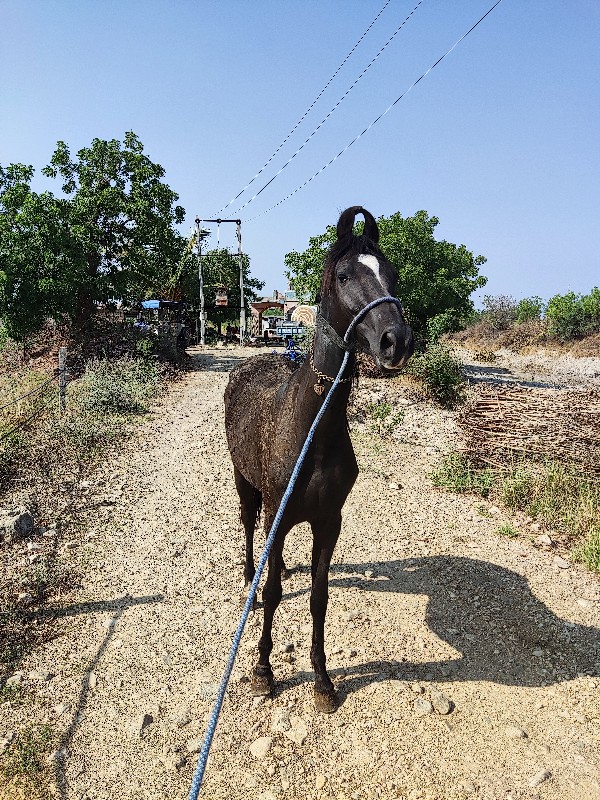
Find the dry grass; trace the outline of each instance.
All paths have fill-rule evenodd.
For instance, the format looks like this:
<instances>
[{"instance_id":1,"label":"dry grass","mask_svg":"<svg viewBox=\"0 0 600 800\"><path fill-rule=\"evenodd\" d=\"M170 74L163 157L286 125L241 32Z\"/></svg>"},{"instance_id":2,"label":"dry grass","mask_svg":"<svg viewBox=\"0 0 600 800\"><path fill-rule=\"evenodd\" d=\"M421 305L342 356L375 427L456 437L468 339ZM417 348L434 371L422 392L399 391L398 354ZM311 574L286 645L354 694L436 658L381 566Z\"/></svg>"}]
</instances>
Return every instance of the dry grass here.
<instances>
[{"instance_id":1,"label":"dry grass","mask_svg":"<svg viewBox=\"0 0 600 800\"><path fill-rule=\"evenodd\" d=\"M567 353L577 357L600 357L600 334L593 334L576 338L563 342L548 335L545 321L535 320L523 323L517 323L505 330L494 330L489 323L482 321L468 327L462 331L448 335L447 339L475 352L492 351L504 348L523 353L535 351L541 348L563 354Z\"/></svg>"},{"instance_id":2,"label":"dry grass","mask_svg":"<svg viewBox=\"0 0 600 800\"><path fill-rule=\"evenodd\" d=\"M574 559L583 563L591 570L600 573L600 484L583 479L580 472L552 461L537 463L522 460L509 462L500 467L476 465L465 454L455 453L448 456L432 476L434 485L455 492L463 492L480 495L515 512L520 511L541 523L547 528L559 532L562 543L572 548ZM512 536L514 532L510 525L497 532L503 535Z\"/></svg>"},{"instance_id":3,"label":"dry grass","mask_svg":"<svg viewBox=\"0 0 600 800\"><path fill-rule=\"evenodd\" d=\"M521 511L562 534L566 543L574 547L573 556L595 571L600 572L600 390L566 392L523 388L483 388L459 418L465 435L465 450L448 457L433 477L435 484L453 491L477 493L516 511Z\"/></svg>"},{"instance_id":4,"label":"dry grass","mask_svg":"<svg viewBox=\"0 0 600 800\"><path fill-rule=\"evenodd\" d=\"M49 785L50 781L50 771L46 761L52 745L53 733L49 725L27 727L18 732L14 740L0 758L0 798L27 798L27 800L47 800L51 797Z\"/></svg>"}]
</instances>

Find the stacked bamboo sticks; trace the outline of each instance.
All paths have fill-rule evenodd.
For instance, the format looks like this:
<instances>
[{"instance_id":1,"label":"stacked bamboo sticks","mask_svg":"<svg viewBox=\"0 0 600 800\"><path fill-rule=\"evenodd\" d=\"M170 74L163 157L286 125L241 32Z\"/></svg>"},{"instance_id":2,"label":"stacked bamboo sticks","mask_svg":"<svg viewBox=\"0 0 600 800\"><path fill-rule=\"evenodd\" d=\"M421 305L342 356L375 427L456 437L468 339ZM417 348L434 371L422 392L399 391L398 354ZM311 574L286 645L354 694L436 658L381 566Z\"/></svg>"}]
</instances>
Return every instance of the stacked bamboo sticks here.
<instances>
[{"instance_id":1,"label":"stacked bamboo sticks","mask_svg":"<svg viewBox=\"0 0 600 800\"><path fill-rule=\"evenodd\" d=\"M463 414L460 421L466 436L465 453L476 462L506 468L516 459L553 460L580 468L583 473L600 478L600 390L570 391L516 387L485 387Z\"/></svg>"}]
</instances>

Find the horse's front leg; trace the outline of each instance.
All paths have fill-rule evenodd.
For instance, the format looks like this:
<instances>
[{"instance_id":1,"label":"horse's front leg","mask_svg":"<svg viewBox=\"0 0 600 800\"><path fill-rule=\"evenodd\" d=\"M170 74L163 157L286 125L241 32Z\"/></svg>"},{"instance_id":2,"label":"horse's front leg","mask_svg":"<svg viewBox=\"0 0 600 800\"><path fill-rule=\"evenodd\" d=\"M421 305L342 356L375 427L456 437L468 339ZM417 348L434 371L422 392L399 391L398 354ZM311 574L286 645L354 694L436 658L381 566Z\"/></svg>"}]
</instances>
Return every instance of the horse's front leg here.
<instances>
[{"instance_id":1,"label":"horse's front leg","mask_svg":"<svg viewBox=\"0 0 600 800\"><path fill-rule=\"evenodd\" d=\"M259 658L254 670L251 687L252 694L256 696L269 695L274 687L273 673L270 663L270 656L273 647L272 634L272 627L274 615L282 596L282 579L281 575L283 562L282 555L286 532L280 528L269 557L268 564L268 574L263 591L263 625L262 634L258 644Z\"/></svg>"},{"instance_id":2,"label":"horse's front leg","mask_svg":"<svg viewBox=\"0 0 600 800\"><path fill-rule=\"evenodd\" d=\"M311 652L311 660L315 675L315 707L317 711L328 713L335 711L339 704L337 694L326 670L326 661L324 645L324 630L328 599L328 580L330 564L341 526L341 513L324 523L312 524L313 540L311 572L312 576L312 586L310 602L310 609L313 621L313 628Z\"/></svg>"}]
</instances>

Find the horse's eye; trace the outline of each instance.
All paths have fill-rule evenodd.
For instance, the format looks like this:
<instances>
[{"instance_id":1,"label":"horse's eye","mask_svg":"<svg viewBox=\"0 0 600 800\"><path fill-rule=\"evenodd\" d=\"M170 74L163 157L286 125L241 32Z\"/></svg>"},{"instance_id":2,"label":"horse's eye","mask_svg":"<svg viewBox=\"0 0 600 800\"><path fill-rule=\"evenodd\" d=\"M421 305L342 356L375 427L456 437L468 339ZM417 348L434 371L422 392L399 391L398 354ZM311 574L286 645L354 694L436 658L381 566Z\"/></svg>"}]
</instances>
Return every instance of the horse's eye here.
<instances>
[{"instance_id":1,"label":"horse's eye","mask_svg":"<svg viewBox=\"0 0 600 800\"><path fill-rule=\"evenodd\" d=\"M338 275L338 279L340 283L345 284L348 280L348 275L344 273L339 273Z\"/></svg>"}]
</instances>

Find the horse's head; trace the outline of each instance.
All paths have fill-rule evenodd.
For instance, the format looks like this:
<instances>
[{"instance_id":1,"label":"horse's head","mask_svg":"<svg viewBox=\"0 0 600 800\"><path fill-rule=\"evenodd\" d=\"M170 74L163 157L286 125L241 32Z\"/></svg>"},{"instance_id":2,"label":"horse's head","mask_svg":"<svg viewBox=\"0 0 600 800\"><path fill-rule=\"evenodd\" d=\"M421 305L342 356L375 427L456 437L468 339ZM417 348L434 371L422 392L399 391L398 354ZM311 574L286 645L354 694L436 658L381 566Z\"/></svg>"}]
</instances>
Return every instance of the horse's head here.
<instances>
[{"instance_id":1,"label":"horse's head","mask_svg":"<svg viewBox=\"0 0 600 800\"><path fill-rule=\"evenodd\" d=\"M396 271L378 247L379 231L374 217L359 205L346 210L341 214L337 226L337 240L327 256L323 278L321 296L321 306L322 314L342 337L354 317L372 301L385 296L395 296L397 279ZM412 330L404 320L401 308L395 304L389 302L378 305L368 312L356 326L352 336L361 348L370 353L380 366L386 369L399 369L406 363L412 354L414 347ZM365 217L364 234L356 237L353 232L355 218L360 213Z\"/></svg>"}]
</instances>

